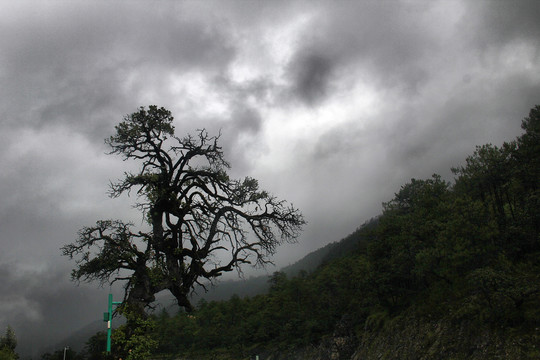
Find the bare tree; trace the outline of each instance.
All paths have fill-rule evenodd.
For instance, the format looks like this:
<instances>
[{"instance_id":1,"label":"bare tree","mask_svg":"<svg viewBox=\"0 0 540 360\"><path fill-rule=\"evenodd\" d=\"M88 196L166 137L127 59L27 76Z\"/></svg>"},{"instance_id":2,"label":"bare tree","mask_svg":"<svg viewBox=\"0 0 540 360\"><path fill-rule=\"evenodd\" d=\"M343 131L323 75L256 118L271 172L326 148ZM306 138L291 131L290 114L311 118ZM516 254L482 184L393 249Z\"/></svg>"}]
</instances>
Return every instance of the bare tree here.
<instances>
[{"instance_id":1,"label":"bare tree","mask_svg":"<svg viewBox=\"0 0 540 360\"><path fill-rule=\"evenodd\" d=\"M110 154L122 155L125 160L137 161L142 165L137 173L126 173L123 179L110 185L110 196L116 197L136 190L138 197L137 206L144 214L151 230L135 232L133 224L117 220L98 221L96 225L81 229L77 241L62 247L63 255L75 258L77 265L71 276L76 281L98 281L104 284L122 280L125 284L125 301L138 313L144 316L146 307L155 300L155 293L169 289L180 305L190 312L192 308L188 297L196 284L201 285L245 264L266 265L278 245L284 242L294 242L305 223L302 214L291 205L259 189L257 180L248 177L242 180L231 180L226 171L229 167L218 144L219 136L211 136L204 130L199 130L197 136L175 137L171 113L167 109L150 106L148 110L142 107L136 112L125 117L116 128L116 134L105 140L111 148Z\"/></svg>"}]
</instances>

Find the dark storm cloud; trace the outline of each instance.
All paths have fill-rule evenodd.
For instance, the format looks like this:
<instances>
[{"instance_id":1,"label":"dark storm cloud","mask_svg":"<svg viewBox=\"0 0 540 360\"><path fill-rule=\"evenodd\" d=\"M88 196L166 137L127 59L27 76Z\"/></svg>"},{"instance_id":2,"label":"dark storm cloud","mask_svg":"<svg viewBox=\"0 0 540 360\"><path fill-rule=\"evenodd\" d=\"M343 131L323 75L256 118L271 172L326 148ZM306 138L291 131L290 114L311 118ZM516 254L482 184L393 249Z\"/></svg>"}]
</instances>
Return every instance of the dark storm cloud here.
<instances>
[{"instance_id":1,"label":"dark storm cloud","mask_svg":"<svg viewBox=\"0 0 540 360\"><path fill-rule=\"evenodd\" d=\"M289 66L289 74L292 80L292 91L303 101L312 105L323 100L327 97L335 94L331 87L332 83L352 81L351 76L360 76L357 81L367 81L384 88L395 87L407 92L416 92L428 78L429 74L422 59L445 44L438 44L435 36L426 29L425 13L429 11L430 5L426 3L386 2L361 2L359 3L333 3L319 13L316 21L318 25L302 35L297 49Z\"/></svg>"},{"instance_id":2,"label":"dark storm cloud","mask_svg":"<svg viewBox=\"0 0 540 360\"><path fill-rule=\"evenodd\" d=\"M522 73L505 75L498 82L486 79L479 81L472 80L468 87L462 87L458 93L427 103L423 107L411 108L401 114L394 114L396 121L395 126L387 134L386 141L389 151L396 155L392 157L394 168L408 168L416 176L429 176L429 172L437 172L451 179L450 168L465 162L465 158L473 153L475 146L490 143L499 145L506 141L511 141L521 133L521 120L540 99L540 82L523 78Z\"/></svg>"},{"instance_id":3,"label":"dark storm cloud","mask_svg":"<svg viewBox=\"0 0 540 360\"><path fill-rule=\"evenodd\" d=\"M265 84L259 81L251 83L248 83L247 86L240 87L236 86L221 90L224 97L226 92L232 93L230 104L231 108L229 117L226 122L226 126L225 130L235 137L246 135L256 136L261 131L263 120L259 110L256 104L266 101L267 93L265 89ZM253 101L249 100L253 97Z\"/></svg>"},{"instance_id":4,"label":"dark storm cloud","mask_svg":"<svg viewBox=\"0 0 540 360\"><path fill-rule=\"evenodd\" d=\"M437 164L435 158L443 154L462 155L474 150L451 146L456 138L465 143L463 133L469 142L485 127L483 141L503 141L501 134L515 135L519 129L509 123L510 119L518 117L537 102L539 97L537 79L527 79L518 67L515 74L499 72L500 79L468 74L466 69L454 64L453 71L463 79L462 88L457 92L452 91L454 79L450 77L435 88L433 82L444 77L451 60L476 67L488 58L492 69L504 66L502 47L511 41L537 43L540 37L536 36L540 27L532 14L538 13L539 2L526 2L522 8L511 2L478 2L462 8L459 2L412 3L408 2L374 2L358 5L332 6L319 16L323 19L319 26L303 36L290 67L293 88L298 97L312 104L321 102L342 90L338 85L333 91L327 91L328 84L343 84L350 80L350 76L358 76L357 81L366 81L388 95L387 108L367 122L385 124L373 138L387 145L397 168L432 158L424 164L425 168ZM314 159L329 153L349 152L353 144L370 144L370 139L351 141L351 128L320 137L318 146L314 148ZM452 21L454 26L437 28L437 17L445 21L444 9L439 9L441 4L445 6L456 6L459 10ZM303 75L309 73L311 68L324 70L318 72L314 70L310 81L304 81ZM479 54L477 49L487 45L492 49L489 54ZM437 96L430 99L432 89L438 89ZM400 103L390 104L397 95ZM539 58L538 46L536 50L535 60ZM492 63L498 56L500 64ZM326 54L325 62L319 54ZM483 69L472 68L473 73Z\"/></svg>"},{"instance_id":5,"label":"dark storm cloud","mask_svg":"<svg viewBox=\"0 0 540 360\"><path fill-rule=\"evenodd\" d=\"M470 8L465 16L466 20L463 23L464 28L471 32L469 36L473 37L477 42L478 46L483 47L491 45L496 46L514 41L525 41L540 44L540 23L537 16L540 12L540 3L535 0L524 0L522 1L478 1L468 4Z\"/></svg>"},{"instance_id":6,"label":"dark storm cloud","mask_svg":"<svg viewBox=\"0 0 540 360\"><path fill-rule=\"evenodd\" d=\"M59 123L69 126L101 140L118 118L118 106L128 112L137 108L146 88L155 87L157 95L161 87L166 86L171 73L189 70L222 72L235 53L234 47L226 36L227 28L192 22L176 15L180 8L168 3L161 11L148 12L145 7L134 4L125 5L113 4L107 7L104 13L104 7L78 3L64 6L54 5L55 12L45 5L37 6L43 10L27 13L26 22L9 21L2 26L0 65L0 76L3 85L0 94L2 108L25 111L8 111L3 114L3 122L15 126L23 124L38 124L42 126ZM160 98L163 103L172 100ZM58 21L59 17L66 20Z\"/></svg>"},{"instance_id":7,"label":"dark storm cloud","mask_svg":"<svg viewBox=\"0 0 540 360\"><path fill-rule=\"evenodd\" d=\"M331 89L332 74L332 70L334 63L325 52L316 52L308 51L306 55L302 54L291 66L291 71L293 78L293 93L304 102L310 105L315 104L326 98Z\"/></svg>"},{"instance_id":8,"label":"dark storm cloud","mask_svg":"<svg viewBox=\"0 0 540 360\"><path fill-rule=\"evenodd\" d=\"M237 134L256 134L261 130L262 119L260 114L255 108L251 107L237 106L233 111L231 115L231 121L229 122L228 131Z\"/></svg>"}]
</instances>

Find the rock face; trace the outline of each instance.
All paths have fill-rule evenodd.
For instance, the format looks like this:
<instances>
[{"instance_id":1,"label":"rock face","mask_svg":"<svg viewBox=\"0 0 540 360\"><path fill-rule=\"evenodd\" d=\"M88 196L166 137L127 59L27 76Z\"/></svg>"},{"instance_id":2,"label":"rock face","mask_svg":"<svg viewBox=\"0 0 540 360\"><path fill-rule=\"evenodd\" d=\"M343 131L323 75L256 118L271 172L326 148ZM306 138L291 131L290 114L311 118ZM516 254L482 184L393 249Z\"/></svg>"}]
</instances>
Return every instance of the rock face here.
<instances>
[{"instance_id":1,"label":"rock face","mask_svg":"<svg viewBox=\"0 0 540 360\"><path fill-rule=\"evenodd\" d=\"M329 357L326 359L337 360L341 360L350 359L357 347L358 343L357 338L355 335L351 316L345 315L336 326L331 343Z\"/></svg>"},{"instance_id":2,"label":"rock face","mask_svg":"<svg viewBox=\"0 0 540 360\"><path fill-rule=\"evenodd\" d=\"M396 319L376 330L364 331L361 335L358 348L350 359L355 360L388 359L412 360L445 359L540 359L540 329L534 329L529 331L507 328L494 329L487 326L482 326L465 321L454 323L444 320L432 321L420 320L410 317Z\"/></svg>"},{"instance_id":3,"label":"rock face","mask_svg":"<svg viewBox=\"0 0 540 360\"><path fill-rule=\"evenodd\" d=\"M351 325L351 319L346 316L337 325L333 335L323 340L319 346L287 351L261 354L258 360L395 360L459 360L463 359L472 360L505 359L503 360L540 359L540 327L527 330L520 328L498 328L494 329L482 324L475 324L468 321L455 322L443 320L418 319L414 317L400 317L370 326L355 333Z\"/></svg>"},{"instance_id":4,"label":"rock face","mask_svg":"<svg viewBox=\"0 0 540 360\"><path fill-rule=\"evenodd\" d=\"M283 352L274 352L270 354L263 354L258 358L261 360L350 360L357 349L358 341L355 335L351 317L346 314L338 323L335 328L334 332L332 336L324 339L318 347L310 347Z\"/></svg>"}]
</instances>

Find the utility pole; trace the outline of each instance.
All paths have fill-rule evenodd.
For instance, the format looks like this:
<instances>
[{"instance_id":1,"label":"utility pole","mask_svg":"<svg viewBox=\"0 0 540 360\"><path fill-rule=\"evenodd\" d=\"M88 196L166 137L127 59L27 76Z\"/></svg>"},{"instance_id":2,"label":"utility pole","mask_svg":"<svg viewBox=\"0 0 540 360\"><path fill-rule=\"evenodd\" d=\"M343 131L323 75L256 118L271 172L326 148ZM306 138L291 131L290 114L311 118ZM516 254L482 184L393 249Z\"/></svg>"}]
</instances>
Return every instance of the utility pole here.
<instances>
[{"instance_id":1,"label":"utility pole","mask_svg":"<svg viewBox=\"0 0 540 360\"><path fill-rule=\"evenodd\" d=\"M102 315L104 315L103 320L107 322L107 354L110 354L111 350L111 343L112 325L113 305L117 306L122 304L122 302L114 302L113 299L113 295L110 293L108 297L108 312L107 312Z\"/></svg>"}]
</instances>

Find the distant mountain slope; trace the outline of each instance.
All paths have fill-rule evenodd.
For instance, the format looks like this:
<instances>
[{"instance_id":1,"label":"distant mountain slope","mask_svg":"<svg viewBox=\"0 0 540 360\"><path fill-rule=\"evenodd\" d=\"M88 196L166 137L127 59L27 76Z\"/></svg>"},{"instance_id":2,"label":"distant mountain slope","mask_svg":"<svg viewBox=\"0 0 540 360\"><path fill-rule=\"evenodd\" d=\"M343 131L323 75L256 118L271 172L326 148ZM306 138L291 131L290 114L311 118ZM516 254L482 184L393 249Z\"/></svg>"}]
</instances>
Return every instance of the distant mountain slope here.
<instances>
[{"instance_id":1,"label":"distant mountain slope","mask_svg":"<svg viewBox=\"0 0 540 360\"><path fill-rule=\"evenodd\" d=\"M369 240L366 230L370 229L376 224L377 220L373 219L364 224L352 233L339 241L333 242L323 247L308 254L298 261L281 269L289 278L296 276L302 271L312 272L322 264L329 262L334 259L342 257L358 249L366 244ZM195 305L201 300L210 301L229 300L233 295L237 295L241 298L254 296L260 294L266 293L269 288L268 277L264 275L241 280L233 280L223 281L214 286L209 286L207 293L203 288L198 288L191 299ZM68 346L78 352L83 350L87 340L93 335L100 331L106 331L106 324L102 321L98 320L83 327L68 337L60 341L54 346L43 349L40 354L47 352L51 353L66 346ZM169 312L174 312L177 310L176 306L172 306L167 300L161 300L162 306L157 308L166 308ZM115 325L119 325L123 322L119 318Z\"/></svg>"},{"instance_id":2,"label":"distant mountain slope","mask_svg":"<svg viewBox=\"0 0 540 360\"><path fill-rule=\"evenodd\" d=\"M86 325L73 333L66 338L61 340L56 344L40 350L39 355L46 353L52 353L67 346L77 352L79 352L83 350L85 346L88 339L97 332L106 330L106 323L100 320L97 320L93 322Z\"/></svg>"},{"instance_id":3,"label":"distant mountain slope","mask_svg":"<svg viewBox=\"0 0 540 360\"><path fill-rule=\"evenodd\" d=\"M310 273L323 264L346 255L365 246L370 240L369 231L375 227L379 218L374 218L365 223L349 235L339 241L333 242L308 254L293 264L283 267L280 271L285 273L289 278L297 276L302 271ZM209 301L227 300L233 295L237 295L242 298L264 293L269 289L268 276L258 276L242 280L231 280L221 282L214 286L208 288L208 293L201 288L197 290L192 299L195 304L202 299Z\"/></svg>"},{"instance_id":4,"label":"distant mountain slope","mask_svg":"<svg viewBox=\"0 0 540 360\"><path fill-rule=\"evenodd\" d=\"M375 227L378 221L378 218L373 218L365 223L349 235L339 241L330 243L323 247L310 253L295 263L281 269L288 277L294 277L301 271L305 271L309 273L313 271L322 264L326 263L332 260L342 257L367 245L370 239L369 231Z\"/></svg>"},{"instance_id":5,"label":"distant mountain slope","mask_svg":"<svg viewBox=\"0 0 540 360\"><path fill-rule=\"evenodd\" d=\"M208 286L206 291L201 287L197 288L191 299L192 302L195 306L202 298L206 301L211 301L228 300L233 295L237 295L242 298L245 297L249 297L264 293L268 290L268 276L262 275L261 276L251 277L247 279L237 280L229 280L220 282L213 286Z\"/></svg>"}]
</instances>

